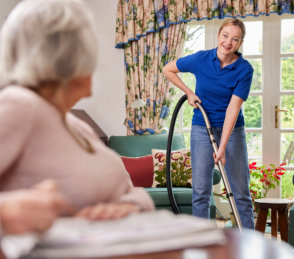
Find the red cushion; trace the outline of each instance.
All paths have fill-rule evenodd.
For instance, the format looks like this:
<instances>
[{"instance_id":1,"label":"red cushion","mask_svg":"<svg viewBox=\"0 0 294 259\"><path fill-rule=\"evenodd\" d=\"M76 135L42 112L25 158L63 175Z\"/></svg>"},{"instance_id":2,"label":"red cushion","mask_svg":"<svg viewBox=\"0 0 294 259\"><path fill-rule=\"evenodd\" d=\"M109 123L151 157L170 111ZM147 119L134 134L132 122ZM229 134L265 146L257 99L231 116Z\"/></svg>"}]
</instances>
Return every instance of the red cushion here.
<instances>
[{"instance_id":1,"label":"red cushion","mask_svg":"<svg viewBox=\"0 0 294 259\"><path fill-rule=\"evenodd\" d=\"M152 156L151 154L143 157L121 157L126 169L130 175L130 177L135 187L152 187L154 171L153 166L153 161Z\"/></svg>"}]
</instances>

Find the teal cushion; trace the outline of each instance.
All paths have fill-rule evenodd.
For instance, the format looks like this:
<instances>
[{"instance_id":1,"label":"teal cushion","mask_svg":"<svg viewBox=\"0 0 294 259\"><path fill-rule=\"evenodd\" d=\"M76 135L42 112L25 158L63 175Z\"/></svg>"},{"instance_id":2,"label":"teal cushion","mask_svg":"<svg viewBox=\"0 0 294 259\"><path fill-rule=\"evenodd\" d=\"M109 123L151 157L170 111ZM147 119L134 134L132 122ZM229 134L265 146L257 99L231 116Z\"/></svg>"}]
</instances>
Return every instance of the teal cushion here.
<instances>
[{"instance_id":1,"label":"teal cushion","mask_svg":"<svg viewBox=\"0 0 294 259\"><path fill-rule=\"evenodd\" d=\"M186 205L182 206L178 205L178 206L180 213L189 214L191 215L192 213L192 206L190 205ZM172 212L173 212L172 207L170 206L159 206L155 208L158 210L168 210Z\"/></svg>"},{"instance_id":2,"label":"teal cushion","mask_svg":"<svg viewBox=\"0 0 294 259\"><path fill-rule=\"evenodd\" d=\"M167 146L167 142L168 136L167 134L160 134L156 135L151 135L129 136L112 136L109 138L108 145L111 149L115 150L120 156L133 157L139 157L148 155L152 153L151 149L161 149L166 150ZM186 148L185 142L183 134L174 134L172 144L172 150L182 149Z\"/></svg>"},{"instance_id":3,"label":"teal cushion","mask_svg":"<svg viewBox=\"0 0 294 259\"><path fill-rule=\"evenodd\" d=\"M181 213L192 214L192 188L179 187L173 188L173 193L178 207ZM156 209L166 209L172 211L172 209L168 196L167 188L163 187L158 187L156 188L145 188L145 190L149 193L153 200L156 206ZM210 200L210 218L212 219L216 218L216 207L214 199L212 193Z\"/></svg>"},{"instance_id":4,"label":"teal cushion","mask_svg":"<svg viewBox=\"0 0 294 259\"><path fill-rule=\"evenodd\" d=\"M163 206L170 205L170 202L168 196L167 188L165 187L157 187L155 188L145 188L145 189L150 195L154 201L157 207L158 206ZM190 205L191 207L192 195L192 188L186 188L177 187L172 189L175 197L176 203L182 205Z\"/></svg>"}]
</instances>

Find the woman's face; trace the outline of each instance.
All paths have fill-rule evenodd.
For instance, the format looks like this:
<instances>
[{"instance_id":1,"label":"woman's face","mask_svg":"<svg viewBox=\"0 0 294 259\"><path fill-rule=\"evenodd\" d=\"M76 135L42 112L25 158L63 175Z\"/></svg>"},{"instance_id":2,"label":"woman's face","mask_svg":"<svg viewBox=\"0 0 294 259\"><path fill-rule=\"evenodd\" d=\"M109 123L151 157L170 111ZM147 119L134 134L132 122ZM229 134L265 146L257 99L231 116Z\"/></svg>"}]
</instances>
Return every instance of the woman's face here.
<instances>
[{"instance_id":1,"label":"woman's face","mask_svg":"<svg viewBox=\"0 0 294 259\"><path fill-rule=\"evenodd\" d=\"M241 29L237 26L233 25L228 25L223 28L218 35L218 51L223 55L233 55L235 51L237 51L242 44L243 40L242 39L242 33Z\"/></svg>"}]
</instances>

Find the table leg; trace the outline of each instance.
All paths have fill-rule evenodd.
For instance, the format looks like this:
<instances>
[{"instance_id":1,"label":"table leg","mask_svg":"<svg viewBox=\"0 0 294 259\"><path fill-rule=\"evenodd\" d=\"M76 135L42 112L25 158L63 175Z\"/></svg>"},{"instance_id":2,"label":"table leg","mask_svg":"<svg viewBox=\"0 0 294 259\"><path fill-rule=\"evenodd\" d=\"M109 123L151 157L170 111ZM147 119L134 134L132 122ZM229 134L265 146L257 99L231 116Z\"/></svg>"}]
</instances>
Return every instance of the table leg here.
<instances>
[{"instance_id":1,"label":"table leg","mask_svg":"<svg viewBox=\"0 0 294 259\"><path fill-rule=\"evenodd\" d=\"M258 214L256 225L255 229L258 231L265 233L263 232L265 232L266 222L267 218L268 210L267 208L258 208L259 211Z\"/></svg>"},{"instance_id":2,"label":"table leg","mask_svg":"<svg viewBox=\"0 0 294 259\"><path fill-rule=\"evenodd\" d=\"M272 236L276 237L277 239L277 210L275 209L271 209L271 232Z\"/></svg>"},{"instance_id":3,"label":"table leg","mask_svg":"<svg viewBox=\"0 0 294 259\"><path fill-rule=\"evenodd\" d=\"M281 239L286 242L288 242L288 209L279 209L278 212L278 219L280 231Z\"/></svg>"}]
</instances>

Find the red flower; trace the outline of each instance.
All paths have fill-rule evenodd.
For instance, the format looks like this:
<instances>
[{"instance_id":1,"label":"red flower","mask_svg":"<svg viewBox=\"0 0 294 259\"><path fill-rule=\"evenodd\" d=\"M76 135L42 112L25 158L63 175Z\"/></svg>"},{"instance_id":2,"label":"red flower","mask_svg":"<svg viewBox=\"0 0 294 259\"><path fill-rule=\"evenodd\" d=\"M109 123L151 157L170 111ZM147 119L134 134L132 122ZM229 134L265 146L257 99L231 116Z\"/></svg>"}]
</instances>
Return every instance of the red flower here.
<instances>
[{"instance_id":1,"label":"red flower","mask_svg":"<svg viewBox=\"0 0 294 259\"><path fill-rule=\"evenodd\" d=\"M252 170L253 170L257 169L256 164L256 162L251 162L253 163L249 164L249 169Z\"/></svg>"}]
</instances>

